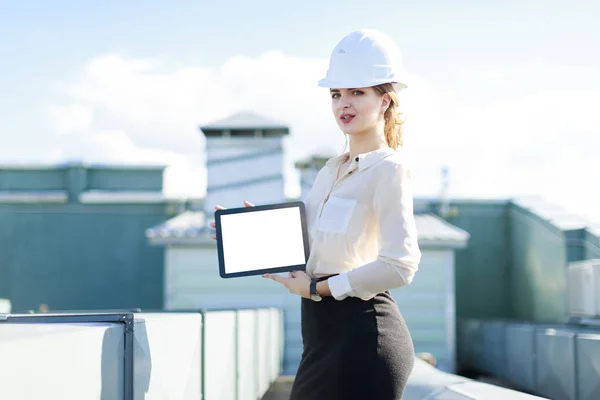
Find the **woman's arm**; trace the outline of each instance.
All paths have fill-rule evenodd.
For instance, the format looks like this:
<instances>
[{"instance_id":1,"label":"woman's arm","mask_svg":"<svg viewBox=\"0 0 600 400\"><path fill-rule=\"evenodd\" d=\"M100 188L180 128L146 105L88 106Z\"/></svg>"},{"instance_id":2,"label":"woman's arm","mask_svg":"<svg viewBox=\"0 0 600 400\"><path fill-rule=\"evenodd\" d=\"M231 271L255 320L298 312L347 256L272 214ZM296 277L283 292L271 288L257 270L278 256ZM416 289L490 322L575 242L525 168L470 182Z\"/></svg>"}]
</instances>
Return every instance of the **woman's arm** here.
<instances>
[{"instance_id":1,"label":"woman's arm","mask_svg":"<svg viewBox=\"0 0 600 400\"><path fill-rule=\"evenodd\" d=\"M374 193L373 205L378 227L378 234L379 252L376 260L353 270L333 277L328 280L328 288L331 294L338 300L351 296L358 297L367 300L384 291L410 284L417 270L421 257L421 253L418 245L416 228L413 211L413 196L408 168L401 164L392 164L382 177Z\"/></svg>"},{"instance_id":2,"label":"woman's arm","mask_svg":"<svg viewBox=\"0 0 600 400\"><path fill-rule=\"evenodd\" d=\"M328 280L324 280L317 283L317 291L321 297L325 297L332 296L332 294L329 287Z\"/></svg>"}]
</instances>

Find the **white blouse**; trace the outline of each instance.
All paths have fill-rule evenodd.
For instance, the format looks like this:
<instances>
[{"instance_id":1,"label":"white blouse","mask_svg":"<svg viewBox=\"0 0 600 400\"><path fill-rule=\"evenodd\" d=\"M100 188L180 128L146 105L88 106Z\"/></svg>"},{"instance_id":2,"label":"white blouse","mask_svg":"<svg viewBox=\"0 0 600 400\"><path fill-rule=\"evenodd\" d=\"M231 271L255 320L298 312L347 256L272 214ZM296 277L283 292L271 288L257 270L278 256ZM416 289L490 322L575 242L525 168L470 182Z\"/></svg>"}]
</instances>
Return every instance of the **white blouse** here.
<instances>
[{"instance_id":1,"label":"white blouse","mask_svg":"<svg viewBox=\"0 0 600 400\"><path fill-rule=\"evenodd\" d=\"M336 274L340 274L328 279L329 287L334 298L338 300L351 296L367 300L379 293L411 283L420 262L421 254L417 241L417 234L413 211L413 200L409 170L401 153L387 147L359 155L352 162L345 173L336 181L339 166L348 160L348 152L330 159L319 172L305 201L310 250L306 273L313 278Z\"/></svg>"}]
</instances>

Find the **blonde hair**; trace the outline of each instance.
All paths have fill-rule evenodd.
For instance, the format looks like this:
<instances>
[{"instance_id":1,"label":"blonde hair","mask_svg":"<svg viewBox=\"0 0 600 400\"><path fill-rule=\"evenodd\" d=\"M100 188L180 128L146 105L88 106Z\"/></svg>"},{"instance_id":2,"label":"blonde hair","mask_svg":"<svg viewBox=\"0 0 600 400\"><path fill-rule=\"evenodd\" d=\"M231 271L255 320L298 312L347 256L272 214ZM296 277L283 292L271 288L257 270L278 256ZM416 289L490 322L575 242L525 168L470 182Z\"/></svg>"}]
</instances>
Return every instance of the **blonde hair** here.
<instances>
[{"instance_id":1,"label":"blonde hair","mask_svg":"<svg viewBox=\"0 0 600 400\"><path fill-rule=\"evenodd\" d=\"M396 149L403 146L403 124L404 122L401 118L401 113L398 108L399 104L399 100L398 95L391 83L387 83L379 85L373 87L376 92L382 96L387 93L390 96L391 100L390 104L384 114L385 124L384 131L387 144L392 148Z\"/></svg>"}]
</instances>

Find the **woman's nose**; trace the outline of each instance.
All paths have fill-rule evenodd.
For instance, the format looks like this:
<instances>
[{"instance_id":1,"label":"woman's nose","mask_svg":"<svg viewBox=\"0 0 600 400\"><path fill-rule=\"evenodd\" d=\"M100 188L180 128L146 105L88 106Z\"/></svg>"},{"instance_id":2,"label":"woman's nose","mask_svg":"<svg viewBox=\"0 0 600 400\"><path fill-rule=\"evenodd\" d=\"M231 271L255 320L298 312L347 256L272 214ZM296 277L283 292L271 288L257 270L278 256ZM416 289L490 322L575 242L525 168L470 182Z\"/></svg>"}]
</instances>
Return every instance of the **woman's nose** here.
<instances>
[{"instance_id":1,"label":"woman's nose","mask_svg":"<svg viewBox=\"0 0 600 400\"><path fill-rule=\"evenodd\" d=\"M342 109L345 109L350 107L351 106L351 102L347 99L342 98L339 104Z\"/></svg>"}]
</instances>

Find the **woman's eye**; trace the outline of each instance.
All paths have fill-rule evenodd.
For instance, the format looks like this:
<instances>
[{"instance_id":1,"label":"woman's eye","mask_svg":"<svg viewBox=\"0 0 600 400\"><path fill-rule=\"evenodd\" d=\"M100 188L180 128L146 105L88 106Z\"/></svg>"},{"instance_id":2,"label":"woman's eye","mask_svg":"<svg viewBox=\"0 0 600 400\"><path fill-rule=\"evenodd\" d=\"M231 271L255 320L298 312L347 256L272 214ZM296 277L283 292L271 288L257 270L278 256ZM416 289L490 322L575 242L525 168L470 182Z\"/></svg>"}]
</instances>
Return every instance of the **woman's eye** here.
<instances>
[{"instance_id":1,"label":"woman's eye","mask_svg":"<svg viewBox=\"0 0 600 400\"><path fill-rule=\"evenodd\" d=\"M361 95L364 93L361 91L357 90L352 93L355 94Z\"/></svg>"},{"instance_id":2,"label":"woman's eye","mask_svg":"<svg viewBox=\"0 0 600 400\"><path fill-rule=\"evenodd\" d=\"M334 94L332 94L332 98L334 99L338 97L340 95L336 93Z\"/></svg>"}]
</instances>

